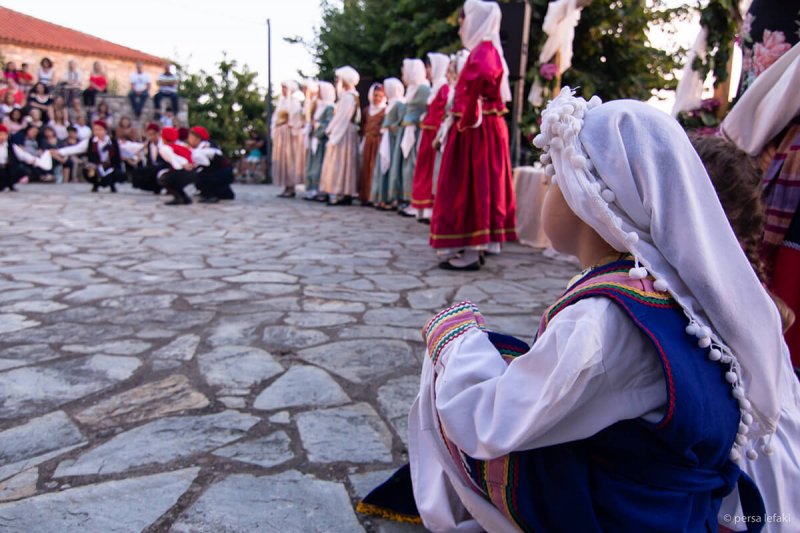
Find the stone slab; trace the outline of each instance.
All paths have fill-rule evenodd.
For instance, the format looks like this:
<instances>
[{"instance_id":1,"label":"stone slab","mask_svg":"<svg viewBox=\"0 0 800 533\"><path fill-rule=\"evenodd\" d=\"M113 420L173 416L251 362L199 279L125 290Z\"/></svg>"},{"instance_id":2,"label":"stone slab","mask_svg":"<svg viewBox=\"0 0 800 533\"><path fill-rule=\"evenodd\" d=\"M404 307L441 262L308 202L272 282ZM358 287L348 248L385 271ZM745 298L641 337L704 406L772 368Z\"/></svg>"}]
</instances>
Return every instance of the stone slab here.
<instances>
[{"instance_id":1,"label":"stone slab","mask_svg":"<svg viewBox=\"0 0 800 533\"><path fill-rule=\"evenodd\" d=\"M283 409L293 407L322 407L347 403L351 400L342 389L324 370L310 366L294 366L281 376L262 392L258 395L253 404L254 409L267 410Z\"/></svg>"}]
</instances>

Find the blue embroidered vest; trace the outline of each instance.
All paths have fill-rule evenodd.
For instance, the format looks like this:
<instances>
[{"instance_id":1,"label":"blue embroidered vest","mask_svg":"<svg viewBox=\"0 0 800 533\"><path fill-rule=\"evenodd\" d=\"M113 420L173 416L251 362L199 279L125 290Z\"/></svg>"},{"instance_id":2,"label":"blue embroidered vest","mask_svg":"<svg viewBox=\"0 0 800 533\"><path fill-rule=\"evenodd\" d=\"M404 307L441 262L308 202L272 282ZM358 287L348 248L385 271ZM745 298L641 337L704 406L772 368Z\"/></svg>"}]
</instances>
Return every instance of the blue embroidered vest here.
<instances>
[{"instance_id":1,"label":"blue embroidered vest","mask_svg":"<svg viewBox=\"0 0 800 533\"><path fill-rule=\"evenodd\" d=\"M487 462L468 457L442 434L459 470L473 489L487 499L521 530L542 532L569 531L591 532L598 531L643 532L718 531L717 516L722 498L731 492L738 481L745 512L763 513L763 503L755 486L729 458L740 420L739 408L724 377L726 366L708 360L708 350L699 348L696 338L685 333L687 321L679 306L666 294L652 288L652 279L633 280L626 274L633 265L630 261L618 261L589 273L577 282L544 314L539 334L560 311L585 298L597 297L610 298L650 340L661 362L668 391L663 419L653 424L640 419L621 421L584 440L513 453ZM490 339L508 361L529 351L524 341L490 332Z\"/></svg>"}]
</instances>

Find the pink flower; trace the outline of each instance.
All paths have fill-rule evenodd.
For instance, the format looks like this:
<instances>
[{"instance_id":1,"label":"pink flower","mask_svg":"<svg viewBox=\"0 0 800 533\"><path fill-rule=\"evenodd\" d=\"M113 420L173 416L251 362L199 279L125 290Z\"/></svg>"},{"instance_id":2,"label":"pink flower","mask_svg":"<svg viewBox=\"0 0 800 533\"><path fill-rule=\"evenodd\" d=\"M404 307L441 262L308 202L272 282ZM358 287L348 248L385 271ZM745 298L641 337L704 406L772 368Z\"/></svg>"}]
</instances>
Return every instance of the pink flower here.
<instances>
[{"instance_id":1,"label":"pink flower","mask_svg":"<svg viewBox=\"0 0 800 533\"><path fill-rule=\"evenodd\" d=\"M558 66L554 63L545 63L540 66L539 73L545 80L549 81L553 79L557 75L558 71Z\"/></svg>"},{"instance_id":2,"label":"pink flower","mask_svg":"<svg viewBox=\"0 0 800 533\"><path fill-rule=\"evenodd\" d=\"M740 36L744 38L745 41L749 41L752 39L750 34L754 18L752 14L748 13L745 17L742 24Z\"/></svg>"},{"instance_id":3,"label":"pink flower","mask_svg":"<svg viewBox=\"0 0 800 533\"><path fill-rule=\"evenodd\" d=\"M783 32L777 31L764 30L763 39L761 43L756 43L753 49L753 63L756 76L762 73L786 52L791 49L791 45L787 43Z\"/></svg>"}]
</instances>

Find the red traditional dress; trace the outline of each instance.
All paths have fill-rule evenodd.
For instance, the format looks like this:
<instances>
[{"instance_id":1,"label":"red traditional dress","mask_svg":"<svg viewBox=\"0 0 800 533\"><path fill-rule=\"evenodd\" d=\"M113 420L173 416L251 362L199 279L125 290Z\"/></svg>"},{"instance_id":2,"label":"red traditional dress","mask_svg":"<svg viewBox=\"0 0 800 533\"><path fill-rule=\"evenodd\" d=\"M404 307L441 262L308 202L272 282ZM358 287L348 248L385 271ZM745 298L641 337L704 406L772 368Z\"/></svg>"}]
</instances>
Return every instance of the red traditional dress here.
<instances>
[{"instance_id":1,"label":"red traditional dress","mask_svg":"<svg viewBox=\"0 0 800 533\"><path fill-rule=\"evenodd\" d=\"M429 105L427 113L420 126L422 131L413 180L412 199L412 207L421 211L432 208L434 203L433 176L436 157L436 151L433 146L435 138L444 118L450 87L445 83L439 89L433 100Z\"/></svg>"},{"instance_id":2,"label":"red traditional dress","mask_svg":"<svg viewBox=\"0 0 800 533\"><path fill-rule=\"evenodd\" d=\"M483 41L472 49L456 85L452 110L456 121L449 131L440 171L431 224L430 244L434 249L484 246L492 242L516 241L516 207L512 179L508 130L503 116L507 111L501 95L503 72L502 58L491 41Z\"/></svg>"}]
</instances>

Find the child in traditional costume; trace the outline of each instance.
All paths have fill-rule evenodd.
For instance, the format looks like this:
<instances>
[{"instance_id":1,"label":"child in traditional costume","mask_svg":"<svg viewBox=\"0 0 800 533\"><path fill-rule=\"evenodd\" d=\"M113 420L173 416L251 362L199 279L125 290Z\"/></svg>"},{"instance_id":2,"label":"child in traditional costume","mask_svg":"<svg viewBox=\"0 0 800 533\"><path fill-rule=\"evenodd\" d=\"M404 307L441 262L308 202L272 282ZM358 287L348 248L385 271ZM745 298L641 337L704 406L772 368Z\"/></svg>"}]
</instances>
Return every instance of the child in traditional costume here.
<instances>
[{"instance_id":1,"label":"child in traditional costume","mask_svg":"<svg viewBox=\"0 0 800 533\"><path fill-rule=\"evenodd\" d=\"M371 197L372 202L378 210L387 210L391 209L393 198L390 187L393 172L399 172L401 167L399 156L395 155L400 153L400 126L405 109L404 96L405 88L402 82L396 78L386 78L383 85L387 100L387 107L381 128L381 138L373 174Z\"/></svg>"},{"instance_id":2,"label":"child in traditional costume","mask_svg":"<svg viewBox=\"0 0 800 533\"><path fill-rule=\"evenodd\" d=\"M116 138L110 135L108 124L102 120L95 120L92 124L92 137L84 140L73 146L56 149L55 152L62 157L85 155L89 164L84 169L84 178L92 184L92 192L97 193L100 187L108 187L113 194L117 192L116 183L125 181L121 152Z\"/></svg>"},{"instance_id":3,"label":"child in traditional costume","mask_svg":"<svg viewBox=\"0 0 800 533\"><path fill-rule=\"evenodd\" d=\"M434 147L434 142L443 121L450 88L447 82L447 73L451 59L447 55L436 53L428 53L429 62L428 73L432 86L427 112L420 125L421 133L413 179L411 208L415 210L419 221L424 222L429 222L433 212L433 177L437 150Z\"/></svg>"},{"instance_id":4,"label":"child in traditional costume","mask_svg":"<svg viewBox=\"0 0 800 533\"><path fill-rule=\"evenodd\" d=\"M165 188L167 192L173 195L173 200L164 204L169 206L186 205L193 203L190 196L185 192L185 187L194 183L196 178L191 149L179 141L179 130L173 127L164 127L161 132L162 141L159 145L159 153L161 157L170 166L159 171L158 176L159 183Z\"/></svg>"},{"instance_id":5,"label":"child in traditional costume","mask_svg":"<svg viewBox=\"0 0 800 533\"><path fill-rule=\"evenodd\" d=\"M401 125L403 129L400 145L402 160L400 177L402 182L395 186L398 196L398 213L404 216L412 217L417 215L417 210L410 207L414 175L417 159L417 149L421 131L420 124L423 116L427 110L430 97L432 93L425 66L421 59L405 59L403 65L403 80L406 85L406 100L405 111Z\"/></svg>"},{"instance_id":6,"label":"child in traditional costume","mask_svg":"<svg viewBox=\"0 0 800 533\"><path fill-rule=\"evenodd\" d=\"M359 185L359 200L363 206L372 206L371 197L374 167L381 140L381 130L387 106L383 85L379 83L373 83L368 92L369 106L362 111L361 131L362 135L361 148L362 158Z\"/></svg>"},{"instance_id":7,"label":"child in traditional costume","mask_svg":"<svg viewBox=\"0 0 800 533\"><path fill-rule=\"evenodd\" d=\"M359 98L355 88L359 81L359 73L349 65L336 70L339 98L333 117L326 130L328 138L320 180L320 190L329 196L329 205L349 205L358 192L358 150L359 146L358 129L361 120Z\"/></svg>"},{"instance_id":8,"label":"child in traditional costume","mask_svg":"<svg viewBox=\"0 0 800 533\"><path fill-rule=\"evenodd\" d=\"M446 143L447 134L454 123L456 118L452 113L455 91L455 87L462 69L466 62L469 52L465 50L462 50L450 57L450 62L447 73L447 83L449 87L444 118L438 130L433 144L436 152L432 181L433 197L435 197L438 184L438 179L444 147Z\"/></svg>"},{"instance_id":9,"label":"child in traditional costume","mask_svg":"<svg viewBox=\"0 0 800 533\"><path fill-rule=\"evenodd\" d=\"M752 158L724 138L711 136L692 137L692 143L704 164L733 230L760 281L764 284L766 273L759 252L765 219L761 196L761 174ZM767 516L793 517L800 515L800 458L795 451L800 438L800 382L795 379L789 360L782 361L782 388L787 394L781 400L781 416L772 442L773 454L761 454L757 459L743 463L742 468L755 482L763 497ZM735 492L724 500L719 514L720 524L733 529L735 524L745 524L737 496ZM782 328L784 333L796 319L793 312L774 294L770 294L780 312ZM789 520L775 520L768 525L769 532L795 531L798 527Z\"/></svg>"},{"instance_id":10,"label":"child in traditional costume","mask_svg":"<svg viewBox=\"0 0 800 533\"><path fill-rule=\"evenodd\" d=\"M272 119L271 129L272 143L272 172L273 184L285 187L279 197L290 198L295 196L295 186L301 184L304 177L298 153L302 144L302 138L297 135L297 131L302 128L302 104L295 96L299 87L295 81L285 81L281 84L282 92Z\"/></svg>"},{"instance_id":11,"label":"child in traditional costume","mask_svg":"<svg viewBox=\"0 0 800 533\"><path fill-rule=\"evenodd\" d=\"M482 252L499 253L502 242L516 240L516 207L512 178L508 130L503 116L507 111L505 102L511 100L507 66L503 57L500 36L501 11L497 3L478 0L466 0L460 33L464 47L471 51L456 85L452 113L457 119L448 133L440 170L431 225L430 243L442 260L440 268L451 270L479 270Z\"/></svg>"},{"instance_id":12,"label":"child in traditional costume","mask_svg":"<svg viewBox=\"0 0 800 533\"><path fill-rule=\"evenodd\" d=\"M319 194L320 177L328 138L326 130L333 116L336 99L336 89L330 82L319 82L319 98L316 103L314 113L311 119L311 127L306 168L305 194L304 199L309 201L317 199L324 201L324 195Z\"/></svg>"},{"instance_id":13,"label":"child in traditional costume","mask_svg":"<svg viewBox=\"0 0 800 533\"><path fill-rule=\"evenodd\" d=\"M601 105L597 97L586 103L566 87L543 113L542 132L534 141L553 180L543 208L543 226L557 250L577 256L586 269L571 281L564 295L545 312L532 348L517 339L492 333L477 308L467 301L437 314L423 330L429 353L423 364L420 392L409 417L409 454L416 504L426 527L434 531L716 531L721 500L738 485L744 515L751 521L764 519L764 507L757 488L738 466L763 454L778 453L773 440L787 393L786 368L788 352L782 338L778 311L761 285L728 222L702 164L681 127L667 115L641 102L621 101Z\"/></svg>"}]
</instances>

